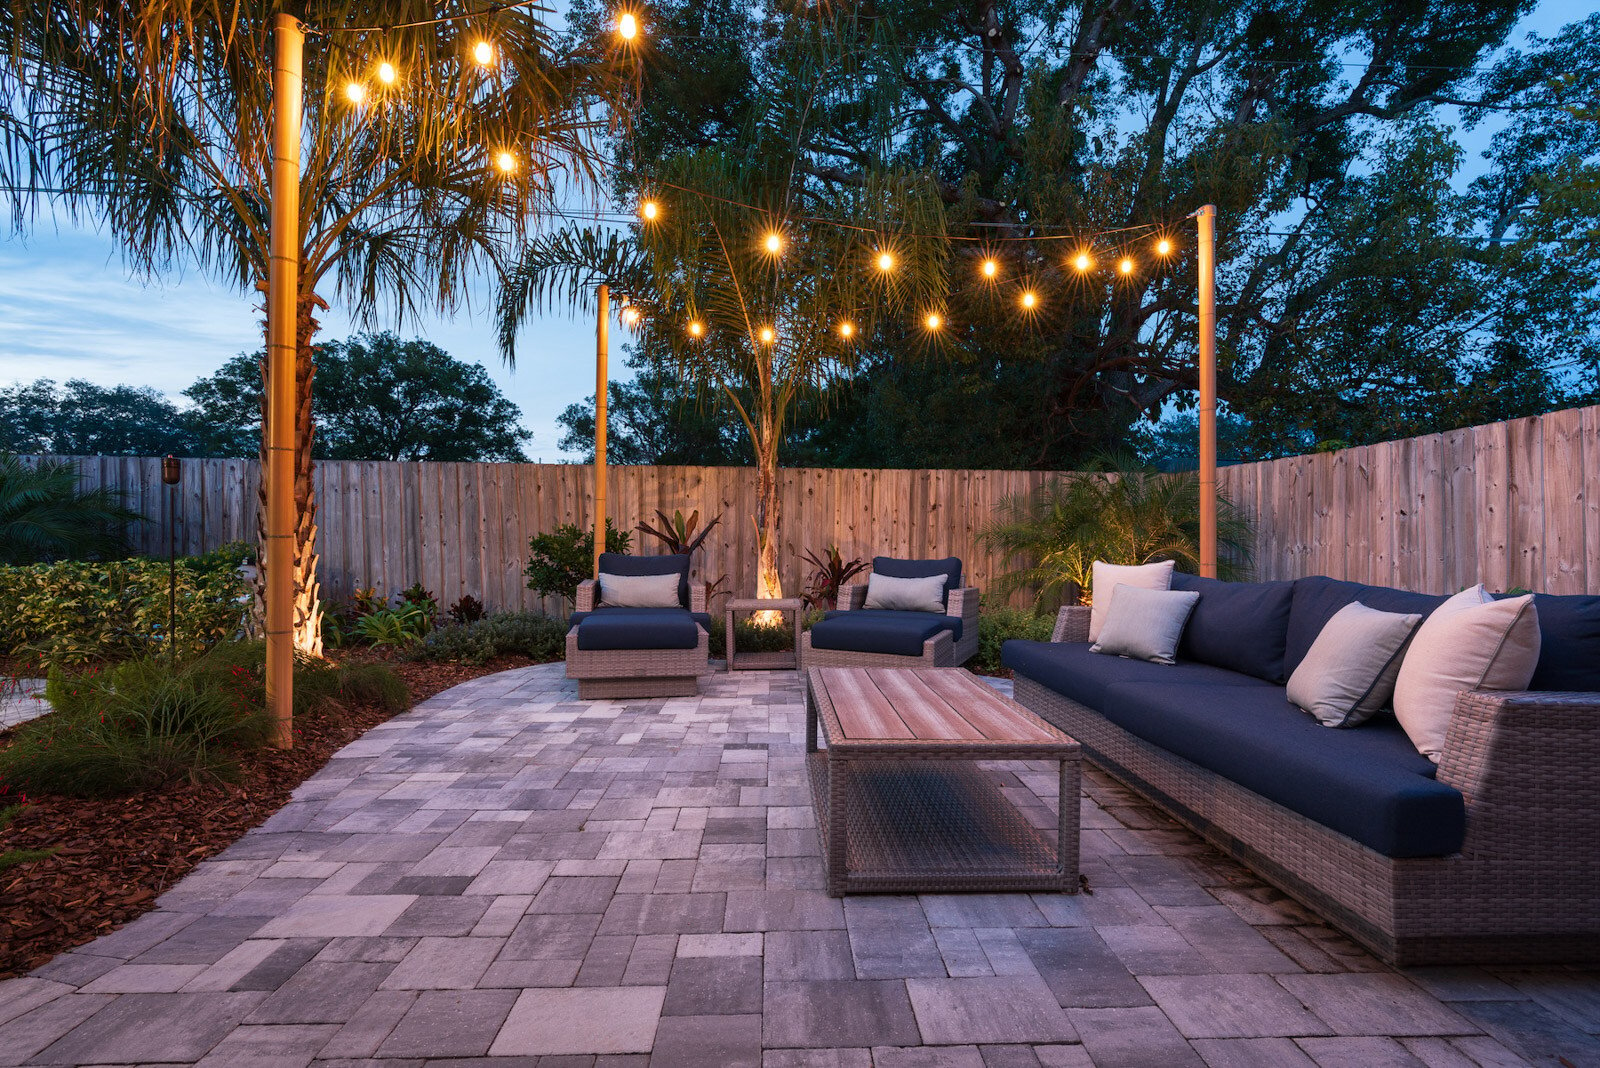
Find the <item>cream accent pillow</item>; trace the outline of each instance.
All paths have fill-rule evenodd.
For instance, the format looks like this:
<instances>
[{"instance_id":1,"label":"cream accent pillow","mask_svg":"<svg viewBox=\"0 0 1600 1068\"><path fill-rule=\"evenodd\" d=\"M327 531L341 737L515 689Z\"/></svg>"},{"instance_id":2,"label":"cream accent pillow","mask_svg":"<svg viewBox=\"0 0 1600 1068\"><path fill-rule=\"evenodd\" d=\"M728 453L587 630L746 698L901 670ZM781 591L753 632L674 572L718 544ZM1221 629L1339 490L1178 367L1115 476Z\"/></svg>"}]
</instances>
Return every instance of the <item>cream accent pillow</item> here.
<instances>
[{"instance_id":1,"label":"cream accent pillow","mask_svg":"<svg viewBox=\"0 0 1600 1068\"><path fill-rule=\"evenodd\" d=\"M913 578L889 576L873 572L868 579L868 587L863 607L867 609L881 609L930 612L943 615L947 612L944 600L944 587L950 576L944 574Z\"/></svg>"},{"instance_id":2,"label":"cream accent pillow","mask_svg":"<svg viewBox=\"0 0 1600 1068\"><path fill-rule=\"evenodd\" d=\"M1539 658L1542 638L1532 595L1495 600L1481 584L1453 596L1431 614L1421 626L1400 669L1393 700L1397 719L1419 751L1436 762L1440 759L1459 692L1474 690L1517 690L1525 688L1531 680Z\"/></svg>"},{"instance_id":3,"label":"cream accent pillow","mask_svg":"<svg viewBox=\"0 0 1600 1068\"><path fill-rule=\"evenodd\" d=\"M612 607L681 607L679 592L681 576L677 574L622 576L601 572L599 578L601 605Z\"/></svg>"},{"instance_id":4,"label":"cream accent pillow","mask_svg":"<svg viewBox=\"0 0 1600 1068\"><path fill-rule=\"evenodd\" d=\"M1098 640L1114 590L1119 584L1152 590L1169 590L1175 562L1167 561L1144 565L1115 565L1096 560L1092 563L1091 584L1091 610L1089 639L1092 643Z\"/></svg>"},{"instance_id":5,"label":"cream accent pillow","mask_svg":"<svg viewBox=\"0 0 1600 1068\"><path fill-rule=\"evenodd\" d=\"M1162 664L1176 663L1176 651L1184 628L1200 596L1196 591L1151 590L1120 583L1113 591L1099 639L1091 647L1091 652L1122 656Z\"/></svg>"},{"instance_id":6,"label":"cream accent pillow","mask_svg":"<svg viewBox=\"0 0 1600 1068\"><path fill-rule=\"evenodd\" d=\"M1286 695L1290 702L1312 715L1323 727L1357 727L1386 706L1392 695L1405 650L1422 620L1422 615L1381 612L1357 602L1345 606L1329 619L1287 682Z\"/></svg>"}]
</instances>

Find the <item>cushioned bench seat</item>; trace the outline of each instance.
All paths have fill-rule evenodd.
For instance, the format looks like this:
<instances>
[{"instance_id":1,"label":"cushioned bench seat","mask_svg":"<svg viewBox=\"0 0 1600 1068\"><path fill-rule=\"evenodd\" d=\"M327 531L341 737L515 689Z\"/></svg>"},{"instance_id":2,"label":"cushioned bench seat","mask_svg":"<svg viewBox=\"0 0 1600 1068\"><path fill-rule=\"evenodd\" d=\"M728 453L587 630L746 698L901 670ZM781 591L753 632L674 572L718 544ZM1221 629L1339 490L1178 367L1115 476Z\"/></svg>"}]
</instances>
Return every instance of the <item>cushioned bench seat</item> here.
<instances>
[{"instance_id":1,"label":"cushioned bench seat","mask_svg":"<svg viewBox=\"0 0 1600 1068\"><path fill-rule=\"evenodd\" d=\"M810 643L813 648L919 657L926 641L942 631L951 631L953 640L960 641L964 625L959 617L932 613L898 610L855 609L846 611L830 611L810 629Z\"/></svg>"},{"instance_id":2,"label":"cushioned bench seat","mask_svg":"<svg viewBox=\"0 0 1600 1068\"><path fill-rule=\"evenodd\" d=\"M1103 710L1105 692L1109 686L1126 682L1160 682L1195 685L1250 686L1282 692L1282 687L1223 668L1191 661L1181 661L1173 665L1162 665L1091 652L1087 643L1058 643L1012 640L1005 643L1002 650L1002 664L1099 711Z\"/></svg>"},{"instance_id":3,"label":"cushioned bench seat","mask_svg":"<svg viewBox=\"0 0 1600 1068\"><path fill-rule=\"evenodd\" d=\"M568 618L569 628L581 624L583 620L594 614L632 613L642 615L663 613L669 615L682 612L682 609L668 608L622 608L611 606L588 611L573 611ZM709 632L711 628L711 615L706 612L691 612L690 617Z\"/></svg>"},{"instance_id":4,"label":"cushioned bench seat","mask_svg":"<svg viewBox=\"0 0 1600 1068\"><path fill-rule=\"evenodd\" d=\"M694 649L699 641L699 628L693 614L684 609L662 608L603 608L584 614L575 625L578 649L588 651L613 650L653 650Z\"/></svg>"}]
</instances>

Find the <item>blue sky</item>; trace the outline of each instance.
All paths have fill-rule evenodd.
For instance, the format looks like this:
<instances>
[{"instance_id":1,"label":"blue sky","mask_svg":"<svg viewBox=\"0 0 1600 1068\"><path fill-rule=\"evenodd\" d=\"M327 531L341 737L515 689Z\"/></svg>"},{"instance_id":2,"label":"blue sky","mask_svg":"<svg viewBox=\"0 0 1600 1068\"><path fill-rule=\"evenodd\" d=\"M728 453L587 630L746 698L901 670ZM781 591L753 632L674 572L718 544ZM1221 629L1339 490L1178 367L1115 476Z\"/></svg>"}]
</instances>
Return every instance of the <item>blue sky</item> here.
<instances>
[{"instance_id":1,"label":"blue sky","mask_svg":"<svg viewBox=\"0 0 1600 1068\"><path fill-rule=\"evenodd\" d=\"M174 395L236 353L261 347L258 301L216 284L195 269L147 283L129 276L115 243L97 232L42 215L30 234L0 237L0 385L48 376L60 381L76 377L102 384L148 385ZM548 314L531 321L520 336L516 369L507 368L499 358L490 316L481 303L451 320L427 317L400 325L402 335L426 337L458 358L482 364L519 409L533 437L526 450L532 459L565 460L557 446L561 431L555 418L567 405L592 394L594 387L594 323L568 314ZM1512 39L1516 45L1529 30L1547 35L1597 9L1596 1L1543 0ZM356 328L336 307L322 317L324 338L343 338ZM1488 139L1485 130L1463 139L1471 154L1469 169ZM622 330L613 330L611 364L622 373Z\"/></svg>"}]
</instances>

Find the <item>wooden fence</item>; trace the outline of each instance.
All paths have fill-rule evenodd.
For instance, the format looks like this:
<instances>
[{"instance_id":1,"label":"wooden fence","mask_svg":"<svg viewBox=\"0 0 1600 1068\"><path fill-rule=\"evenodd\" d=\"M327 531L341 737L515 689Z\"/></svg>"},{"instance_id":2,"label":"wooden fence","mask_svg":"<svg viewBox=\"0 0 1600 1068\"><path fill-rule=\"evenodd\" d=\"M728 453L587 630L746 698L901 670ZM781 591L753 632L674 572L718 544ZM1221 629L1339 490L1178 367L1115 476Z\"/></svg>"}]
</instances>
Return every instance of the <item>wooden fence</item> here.
<instances>
[{"instance_id":1,"label":"wooden fence","mask_svg":"<svg viewBox=\"0 0 1600 1068\"><path fill-rule=\"evenodd\" d=\"M1600 406L1335 452L1223 468L1219 486L1255 523L1255 576L1286 579L1316 573L1431 592L1449 592L1481 580L1493 587L1600 593ZM529 536L566 522L590 526L592 470L582 465L328 462L317 465L320 571L327 595L340 598L367 584L390 595L418 581L447 603L470 593L494 608L559 609L524 588ZM976 536L1003 497L1042 485L1051 473L1019 471L788 469L782 473L784 590L799 591L807 572L798 554L837 543L846 556L960 556L977 586L987 588L999 562L981 549ZM258 464L247 460L188 460L171 505L155 458L81 457L83 483L121 488L132 507L153 519L135 532L139 551L163 555L170 523L175 524L180 552L197 552L231 540L254 540ZM612 467L609 514L627 529L662 507L723 517L697 560L702 575L728 577L723 588L744 595L754 590L754 472L748 468ZM634 532L636 551L655 551L655 540Z\"/></svg>"}]
</instances>

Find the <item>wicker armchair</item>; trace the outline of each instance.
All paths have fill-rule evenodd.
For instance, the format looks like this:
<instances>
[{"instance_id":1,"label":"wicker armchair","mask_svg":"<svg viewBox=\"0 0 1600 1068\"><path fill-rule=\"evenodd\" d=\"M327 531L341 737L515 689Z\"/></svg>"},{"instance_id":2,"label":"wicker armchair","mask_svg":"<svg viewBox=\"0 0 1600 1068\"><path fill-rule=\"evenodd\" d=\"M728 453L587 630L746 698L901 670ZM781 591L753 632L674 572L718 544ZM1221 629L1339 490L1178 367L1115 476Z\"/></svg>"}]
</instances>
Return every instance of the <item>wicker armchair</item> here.
<instances>
[{"instance_id":1,"label":"wicker armchair","mask_svg":"<svg viewBox=\"0 0 1600 1068\"><path fill-rule=\"evenodd\" d=\"M804 668L839 666L936 667L960 666L977 653L980 591L974 587L961 587L950 591L946 613L962 621L962 637L957 641L950 630L942 630L924 642L921 656L911 656L819 648L813 648L809 630L801 638L801 663ZM866 584L848 584L841 588L838 607L840 611L863 609L867 590Z\"/></svg>"},{"instance_id":2,"label":"wicker armchair","mask_svg":"<svg viewBox=\"0 0 1600 1068\"><path fill-rule=\"evenodd\" d=\"M1595 961L1600 953L1600 693L1463 691L1459 696L1436 778L1463 793L1467 808L1466 838L1460 853L1443 857L1392 859L1125 731L1095 711L1019 673L1015 699L1080 742L1084 757L1141 793L1266 879L1311 907L1386 961L1400 965L1457 963ZM1053 641L1087 641L1089 614L1087 607L1062 608Z\"/></svg>"},{"instance_id":3,"label":"wicker armchair","mask_svg":"<svg viewBox=\"0 0 1600 1068\"><path fill-rule=\"evenodd\" d=\"M703 583L689 583L689 605L683 612L695 619L698 633L697 646L686 649L579 649L579 625L572 625L566 636L566 677L578 680L579 698L590 699L691 696L697 693L699 677L710 673L708 628L705 621L706 599ZM576 593L576 614L580 619L592 612L622 611L597 606L598 583L593 579L581 582Z\"/></svg>"}]
</instances>

